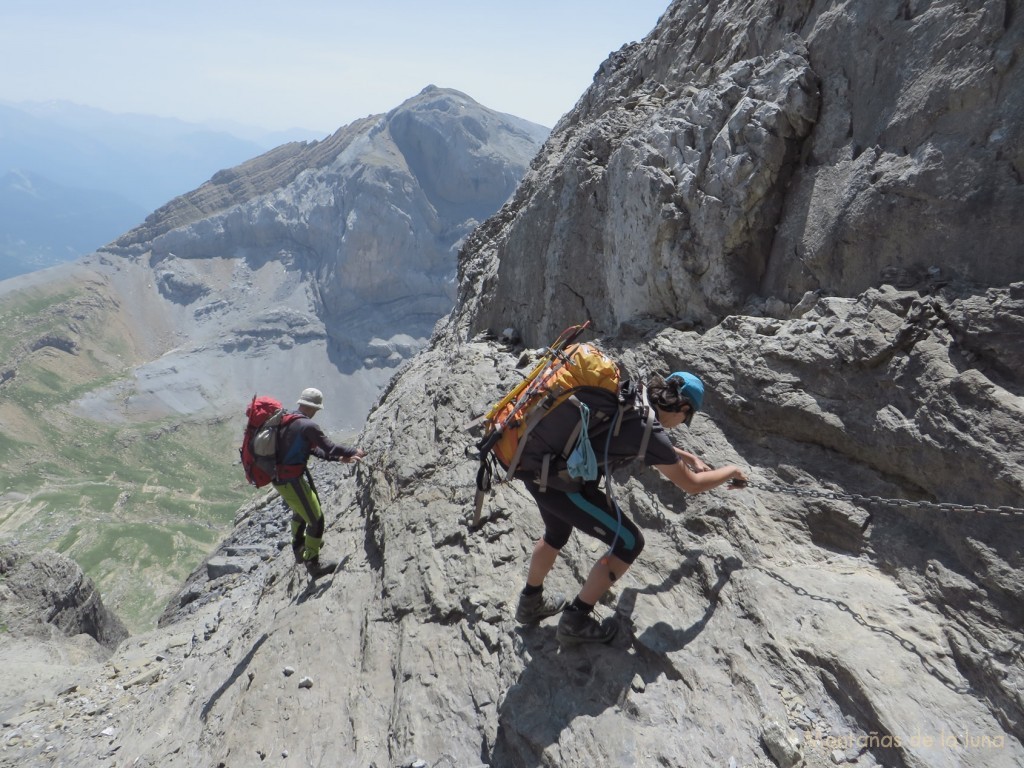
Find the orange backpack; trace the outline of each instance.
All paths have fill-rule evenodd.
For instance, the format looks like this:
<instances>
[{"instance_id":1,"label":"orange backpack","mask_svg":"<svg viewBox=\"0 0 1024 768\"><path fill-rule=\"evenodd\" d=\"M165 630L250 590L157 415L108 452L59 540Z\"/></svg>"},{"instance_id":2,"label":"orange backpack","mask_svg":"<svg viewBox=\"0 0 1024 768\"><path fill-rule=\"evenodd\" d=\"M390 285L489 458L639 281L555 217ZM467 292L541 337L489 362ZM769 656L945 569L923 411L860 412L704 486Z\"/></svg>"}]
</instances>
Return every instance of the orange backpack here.
<instances>
[{"instance_id":1,"label":"orange backpack","mask_svg":"<svg viewBox=\"0 0 1024 768\"><path fill-rule=\"evenodd\" d=\"M496 458L511 477L514 473L526 439L536 424L556 407L572 397L578 390L585 387L598 388L617 394L621 377L619 367L614 361L591 344L582 343L569 346L540 370L532 380L525 381L518 396L504 399L484 419L488 426L484 439L492 431L499 436L492 449Z\"/></svg>"},{"instance_id":2,"label":"orange backpack","mask_svg":"<svg viewBox=\"0 0 1024 768\"><path fill-rule=\"evenodd\" d=\"M624 376L618 364L590 343L572 343L588 325L588 321L580 325L570 327L551 345L531 372L472 426L484 424L483 438L476 444L481 464L477 474L477 488L473 526L479 525L484 496L491 488L492 456L504 470L503 482L509 482L515 474L530 434L540 421L562 403L572 399L581 409L581 420L575 431L568 438L566 452L581 438L586 443L589 410L574 396L585 389L599 389L612 393L620 402L618 419L625 406L620 391ZM644 441L646 446L652 419L648 418Z\"/></svg>"}]
</instances>

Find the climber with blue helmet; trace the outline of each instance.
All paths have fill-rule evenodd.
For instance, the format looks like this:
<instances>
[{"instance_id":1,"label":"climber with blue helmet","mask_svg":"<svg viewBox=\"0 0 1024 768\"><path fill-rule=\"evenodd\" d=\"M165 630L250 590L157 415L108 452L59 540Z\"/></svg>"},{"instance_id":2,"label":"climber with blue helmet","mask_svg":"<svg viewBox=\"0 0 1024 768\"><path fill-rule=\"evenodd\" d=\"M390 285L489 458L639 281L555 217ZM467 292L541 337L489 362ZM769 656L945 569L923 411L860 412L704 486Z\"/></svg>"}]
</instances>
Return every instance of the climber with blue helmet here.
<instances>
[{"instance_id":1,"label":"climber with blue helmet","mask_svg":"<svg viewBox=\"0 0 1024 768\"><path fill-rule=\"evenodd\" d=\"M696 494L729 483L732 488L744 487L748 476L737 466L713 468L695 455L675 446L667 431L691 422L704 403L704 386L700 378L690 372L676 372L666 377L652 376L646 384L646 401L651 407L620 412L619 421L602 436L592 438L593 456L606 478L605 491L600 490L596 480L573 487L560 487L553 475L544 486L524 473L517 473L538 505L545 531L534 547L524 589L520 595L515 618L520 624L533 624L561 612L556 637L561 646L610 642L617 633L618 623L614 616L599 623L592 614L594 607L617 579L624 575L644 547L644 538L638 527L618 505L610 489L611 470L639 458L687 493ZM544 596L543 583L575 528L608 544L609 549L594 565L575 599L571 601L560 595ZM558 407L536 427L523 455L564 442L565 437L552 434L566 430L558 415ZM599 392L580 395L581 399L601 397ZM571 420L574 411L562 408ZM596 409L602 405L595 400L590 405Z\"/></svg>"}]
</instances>

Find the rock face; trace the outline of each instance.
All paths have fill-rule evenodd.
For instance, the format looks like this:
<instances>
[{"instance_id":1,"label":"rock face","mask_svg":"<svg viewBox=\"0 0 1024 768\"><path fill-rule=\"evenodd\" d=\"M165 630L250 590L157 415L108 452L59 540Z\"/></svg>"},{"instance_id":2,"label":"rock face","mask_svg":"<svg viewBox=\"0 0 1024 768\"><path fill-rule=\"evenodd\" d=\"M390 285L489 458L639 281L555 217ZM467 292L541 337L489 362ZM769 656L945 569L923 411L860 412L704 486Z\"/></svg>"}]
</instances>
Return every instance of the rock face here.
<instances>
[{"instance_id":1,"label":"rock face","mask_svg":"<svg viewBox=\"0 0 1024 768\"><path fill-rule=\"evenodd\" d=\"M0 544L0 574L5 598L2 609L3 623L9 631L21 636L49 637L56 630L67 637L86 633L102 646L113 648L129 634L119 620L105 609L100 596L90 581L72 560L53 552L28 557L11 544Z\"/></svg>"},{"instance_id":2,"label":"rock face","mask_svg":"<svg viewBox=\"0 0 1024 768\"><path fill-rule=\"evenodd\" d=\"M469 295L483 295L482 306L462 301L475 329L521 324L534 345L586 315L608 334L642 316L673 317L712 326L728 314L749 311L748 302L769 299L795 306L808 290L849 297L886 283L906 288L925 284L930 276L1001 286L1023 277L1018 244L1024 225L1016 214L1024 205L1022 130L1024 123L1024 84L1019 82L1020 38L1012 3L985 2L967 12L944 3L871 2L861 3L798 2L767 10L765 3L732 4L674 3L650 38L611 57L580 102L562 120L519 189L515 203L477 232L463 265Z\"/></svg>"},{"instance_id":3,"label":"rock face","mask_svg":"<svg viewBox=\"0 0 1024 768\"><path fill-rule=\"evenodd\" d=\"M0 631L4 640L0 645L0 657L4 670L3 698L0 702L0 718L22 706L41 691L50 695L80 678L82 668L89 670L108 656L129 634L119 619L106 609L96 588L75 562L52 551L30 555L11 544L0 544Z\"/></svg>"},{"instance_id":4,"label":"rock face","mask_svg":"<svg viewBox=\"0 0 1024 768\"><path fill-rule=\"evenodd\" d=\"M305 764L509 766L558 765L1006 767L1024 765L1024 581L1021 556L1024 514L1024 273L1010 246L1020 230L1019 142L1000 139L1020 131L1022 15L1013 3L778 3L677 1L646 40L611 56L575 109L562 119L511 202L475 232L461 252L460 304L411 364L388 383L359 440L369 456L353 470L327 464L315 472L330 522L325 552L342 560L335 574L312 584L289 560L285 509L271 496L242 510L234 533L169 606L156 633L121 644L110 677L130 686L104 694L102 682L89 689L108 705L101 723L74 692L20 714L20 743L0 758L44 765L50 748L69 766L105 761L144 766L244 765L284 759ZM528 629L514 624L514 605L541 520L518 483L497 489L480 530L469 530L476 465L464 454L474 441L464 427L529 369L532 348L588 317L602 346L634 371L693 370L709 385L705 411L676 439L711 463L749 466L752 486L687 497L650 470L616 475L620 504L645 532L646 549L600 610L623 627L614 645L558 651L552 620ZM545 588L573 594L604 547L578 535L566 546ZM986 226L972 217L972 189L988 200ZM496 340L510 326L528 349Z\"/></svg>"}]
</instances>

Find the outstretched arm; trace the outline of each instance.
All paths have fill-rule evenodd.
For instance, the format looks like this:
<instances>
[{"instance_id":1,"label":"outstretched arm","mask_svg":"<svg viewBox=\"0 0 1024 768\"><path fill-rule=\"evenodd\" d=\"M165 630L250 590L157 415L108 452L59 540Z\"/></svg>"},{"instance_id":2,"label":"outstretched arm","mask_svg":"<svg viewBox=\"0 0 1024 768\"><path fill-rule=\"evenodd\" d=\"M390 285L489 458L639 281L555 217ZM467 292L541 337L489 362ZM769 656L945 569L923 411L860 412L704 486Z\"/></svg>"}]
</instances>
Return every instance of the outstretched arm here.
<instances>
[{"instance_id":1,"label":"outstretched arm","mask_svg":"<svg viewBox=\"0 0 1024 768\"><path fill-rule=\"evenodd\" d=\"M709 469L702 471L692 471L685 461L681 460L674 464L654 466L660 473L678 487L688 493L695 494L710 490L730 481L736 482L738 487L747 482L747 476L742 470L735 466L731 465L715 469Z\"/></svg>"},{"instance_id":2,"label":"outstretched arm","mask_svg":"<svg viewBox=\"0 0 1024 768\"><path fill-rule=\"evenodd\" d=\"M310 444L310 453L318 458L329 461L337 461L348 463L359 461L366 455L362 449L336 444L327 437L322 428L310 420L305 426L305 434Z\"/></svg>"},{"instance_id":3,"label":"outstretched arm","mask_svg":"<svg viewBox=\"0 0 1024 768\"><path fill-rule=\"evenodd\" d=\"M337 460L346 463L353 463L361 461L366 455L365 451L356 447L355 449L348 449L352 451L351 455L346 455Z\"/></svg>"},{"instance_id":4,"label":"outstretched arm","mask_svg":"<svg viewBox=\"0 0 1024 768\"><path fill-rule=\"evenodd\" d=\"M679 459L695 472L704 472L713 469L701 459L694 454L688 452L674 446L674 449Z\"/></svg>"}]
</instances>

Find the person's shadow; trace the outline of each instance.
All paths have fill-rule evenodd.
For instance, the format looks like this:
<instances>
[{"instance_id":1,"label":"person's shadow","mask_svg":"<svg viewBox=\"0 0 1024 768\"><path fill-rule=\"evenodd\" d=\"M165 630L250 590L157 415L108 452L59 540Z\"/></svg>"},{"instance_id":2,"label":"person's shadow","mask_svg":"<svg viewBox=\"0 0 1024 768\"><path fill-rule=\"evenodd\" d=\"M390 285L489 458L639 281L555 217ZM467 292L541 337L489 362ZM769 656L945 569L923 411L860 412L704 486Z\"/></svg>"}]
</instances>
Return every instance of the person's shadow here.
<instances>
[{"instance_id":1,"label":"person's shadow","mask_svg":"<svg viewBox=\"0 0 1024 768\"><path fill-rule=\"evenodd\" d=\"M612 644L583 646L561 652L555 638L555 627L551 625L521 629L522 655L529 660L518 680L509 687L499 707L499 725L493 748L481 756L488 764L508 766L540 764L546 748L558 742L561 732L577 717L598 715L606 709L625 706L630 690L650 684L662 675L677 680L681 678L668 654L683 648L697 637L712 618L718 603L718 596L733 571L742 566L736 558L716 562L717 581L706 590L710 603L701 618L684 629L675 629L663 622L655 623L639 636L634 633L632 616L639 596L669 592L697 572L702 550L690 550L683 561L659 583L640 588L625 588L617 601L616 616L620 624L619 635Z\"/></svg>"},{"instance_id":2,"label":"person's shadow","mask_svg":"<svg viewBox=\"0 0 1024 768\"><path fill-rule=\"evenodd\" d=\"M633 646L637 653L646 657L655 663L659 662L667 668L660 670L671 678L676 674L673 667L668 663L667 654L679 651L693 641L705 628L714 614L719 603L718 597L733 572L742 567L742 563L737 557L715 560L716 581L706 589L708 604L703 615L688 627L681 629L664 622L658 622L646 628L640 636L634 636ZM696 570L697 559L702 552L687 552L688 558L679 568L672 571L662 583L639 589L626 589L619 601L617 611L621 621L632 623L632 613L638 594L653 594L668 591L679 583L683 577L691 577Z\"/></svg>"},{"instance_id":3,"label":"person's shadow","mask_svg":"<svg viewBox=\"0 0 1024 768\"><path fill-rule=\"evenodd\" d=\"M297 591L292 602L297 605L303 603L312 598L315 599L324 595L333 583L337 574L342 571L349 558L347 553L337 565L332 573L316 579L307 579L304 587ZM301 579L303 576L293 577L292 588L297 584L296 579Z\"/></svg>"}]
</instances>

